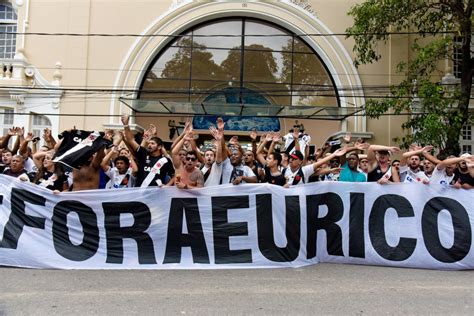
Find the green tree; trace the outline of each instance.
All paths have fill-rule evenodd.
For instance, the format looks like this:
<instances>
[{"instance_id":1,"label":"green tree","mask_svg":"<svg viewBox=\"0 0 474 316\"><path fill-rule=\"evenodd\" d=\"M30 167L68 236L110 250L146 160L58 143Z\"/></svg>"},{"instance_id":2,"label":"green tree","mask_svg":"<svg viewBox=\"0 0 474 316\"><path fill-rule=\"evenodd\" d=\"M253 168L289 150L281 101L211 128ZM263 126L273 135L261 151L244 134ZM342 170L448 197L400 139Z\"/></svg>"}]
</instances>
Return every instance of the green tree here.
<instances>
[{"instance_id":1,"label":"green tree","mask_svg":"<svg viewBox=\"0 0 474 316\"><path fill-rule=\"evenodd\" d=\"M402 127L406 132L405 136L397 141L406 146L412 142L437 145L444 153L459 154L459 140L462 127L470 118L468 109L470 100L474 62L471 55L472 15L474 0L368 0L352 7L348 14L354 18L354 24L346 30L349 37L353 37L355 41L354 51L356 54L355 65L377 62L381 57L377 50L377 45L388 42L391 32L415 32L417 35L411 48L413 55L411 59L398 65L398 70L406 75L398 85L391 87L391 98L369 99L366 104L366 114L376 118L390 110L397 114L409 112L413 114ZM455 49L459 52L460 61L458 65L461 71L460 84L453 87L447 87L438 80L444 74L438 68L440 61L452 58ZM417 110L413 111L413 106L419 99Z\"/></svg>"}]
</instances>

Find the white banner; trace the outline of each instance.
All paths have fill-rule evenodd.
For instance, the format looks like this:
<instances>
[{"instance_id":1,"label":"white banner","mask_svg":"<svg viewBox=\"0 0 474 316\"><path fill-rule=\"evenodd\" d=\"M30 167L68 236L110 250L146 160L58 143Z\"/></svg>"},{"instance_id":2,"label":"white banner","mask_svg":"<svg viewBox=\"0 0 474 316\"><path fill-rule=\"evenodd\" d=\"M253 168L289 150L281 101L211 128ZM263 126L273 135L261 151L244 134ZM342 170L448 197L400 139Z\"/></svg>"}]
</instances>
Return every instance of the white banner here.
<instances>
[{"instance_id":1,"label":"white banner","mask_svg":"<svg viewBox=\"0 0 474 316\"><path fill-rule=\"evenodd\" d=\"M54 194L49 190L5 176L0 176L0 265L39 268L80 269L197 269L299 267L320 262L331 262L439 269L473 269L474 190L467 191L422 184L393 184L320 182L288 189L273 185L251 184L235 186L229 185L184 191L173 188L99 190Z\"/></svg>"}]
</instances>

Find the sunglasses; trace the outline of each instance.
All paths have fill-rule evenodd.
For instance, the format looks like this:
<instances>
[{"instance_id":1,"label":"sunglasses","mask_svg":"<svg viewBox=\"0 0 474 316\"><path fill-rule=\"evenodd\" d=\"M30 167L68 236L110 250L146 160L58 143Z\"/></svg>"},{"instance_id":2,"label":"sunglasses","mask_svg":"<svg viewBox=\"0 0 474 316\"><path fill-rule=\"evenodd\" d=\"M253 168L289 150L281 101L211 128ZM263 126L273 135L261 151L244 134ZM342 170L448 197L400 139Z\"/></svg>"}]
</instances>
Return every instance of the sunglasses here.
<instances>
[{"instance_id":1,"label":"sunglasses","mask_svg":"<svg viewBox=\"0 0 474 316\"><path fill-rule=\"evenodd\" d=\"M196 161L197 158L191 157L186 157L186 161Z\"/></svg>"}]
</instances>

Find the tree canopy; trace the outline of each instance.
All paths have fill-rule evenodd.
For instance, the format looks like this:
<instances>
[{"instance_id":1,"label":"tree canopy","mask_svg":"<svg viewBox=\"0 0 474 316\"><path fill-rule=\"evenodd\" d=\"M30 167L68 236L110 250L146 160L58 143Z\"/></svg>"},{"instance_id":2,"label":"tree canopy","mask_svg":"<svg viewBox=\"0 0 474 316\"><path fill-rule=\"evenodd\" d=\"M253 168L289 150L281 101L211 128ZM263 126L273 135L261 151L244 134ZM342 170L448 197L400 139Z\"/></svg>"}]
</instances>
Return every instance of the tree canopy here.
<instances>
[{"instance_id":1,"label":"tree canopy","mask_svg":"<svg viewBox=\"0 0 474 316\"><path fill-rule=\"evenodd\" d=\"M382 57L377 48L381 43L385 43L393 36L404 34L413 34L414 38L411 48L413 53L411 59L398 64L398 71L404 74L403 80L397 85L391 87L391 94L390 98L370 99L366 101L366 113L371 117L378 117L391 109L396 114L413 113L402 127L406 132L405 136L398 140L404 147L413 142L436 145L445 153L459 154L459 140L462 126L471 119L469 110L474 62L471 51L472 29L472 12L474 0L368 0L352 7L348 14L354 18L354 24L345 31L355 40L354 51L356 55L354 62L356 66L376 62ZM444 69L440 69L440 61L451 60L460 71L459 84L448 85L440 80L444 73ZM456 50L458 59L452 59Z\"/></svg>"}]
</instances>

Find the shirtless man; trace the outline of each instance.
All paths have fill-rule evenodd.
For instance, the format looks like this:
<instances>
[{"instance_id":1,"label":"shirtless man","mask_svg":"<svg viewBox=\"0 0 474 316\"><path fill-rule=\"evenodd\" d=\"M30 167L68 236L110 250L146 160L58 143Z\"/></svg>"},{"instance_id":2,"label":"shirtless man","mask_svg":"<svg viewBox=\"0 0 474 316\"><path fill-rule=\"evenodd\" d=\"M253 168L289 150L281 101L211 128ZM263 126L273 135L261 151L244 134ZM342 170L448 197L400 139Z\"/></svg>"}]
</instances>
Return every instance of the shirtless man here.
<instances>
[{"instance_id":1,"label":"shirtless man","mask_svg":"<svg viewBox=\"0 0 474 316\"><path fill-rule=\"evenodd\" d=\"M188 189L199 188L204 186L204 177L203 175L197 166L198 159L195 151L188 151L185 158L185 162L180 165L176 174L175 179L175 185L180 189Z\"/></svg>"},{"instance_id":2,"label":"shirtless man","mask_svg":"<svg viewBox=\"0 0 474 316\"><path fill-rule=\"evenodd\" d=\"M77 169L73 169L73 182L72 191L78 191L95 189L99 188L100 173L101 163L105 155L104 147L102 147L94 154L83 164Z\"/></svg>"}]
</instances>

